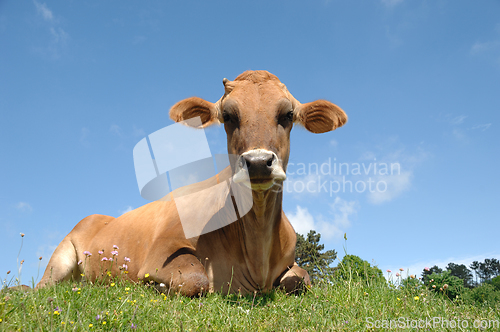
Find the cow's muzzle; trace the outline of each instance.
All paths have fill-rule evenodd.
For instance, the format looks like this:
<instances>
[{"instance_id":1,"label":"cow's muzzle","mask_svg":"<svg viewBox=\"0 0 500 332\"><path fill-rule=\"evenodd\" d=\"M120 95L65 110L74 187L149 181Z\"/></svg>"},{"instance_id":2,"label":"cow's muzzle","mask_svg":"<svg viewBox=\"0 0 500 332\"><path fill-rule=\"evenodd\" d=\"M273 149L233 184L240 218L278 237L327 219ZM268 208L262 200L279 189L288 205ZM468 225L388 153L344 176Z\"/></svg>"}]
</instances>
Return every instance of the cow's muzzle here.
<instances>
[{"instance_id":1,"label":"cow's muzzle","mask_svg":"<svg viewBox=\"0 0 500 332\"><path fill-rule=\"evenodd\" d=\"M235 174L233 180L237 183L242 183L254 190L266 190L272 187L277 182L286 180L286 175L279 159L275 153L264 149L254 149L244 153L238 158L235 170ZM250 183L248 183L248 179L250 179Z\"/></svg>"}]
</instances>

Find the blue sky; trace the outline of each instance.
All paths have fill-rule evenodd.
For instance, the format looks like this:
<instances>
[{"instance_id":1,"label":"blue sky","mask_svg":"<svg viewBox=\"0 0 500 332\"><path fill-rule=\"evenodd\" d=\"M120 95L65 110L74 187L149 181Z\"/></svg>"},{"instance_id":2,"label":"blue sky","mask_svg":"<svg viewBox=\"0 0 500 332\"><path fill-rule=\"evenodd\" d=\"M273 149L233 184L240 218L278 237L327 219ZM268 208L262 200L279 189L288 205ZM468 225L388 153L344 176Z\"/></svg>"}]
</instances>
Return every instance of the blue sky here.
<instances>
[{"instance_id":1,"label":"blue sky","mask_svg":"<svg viewBox=\"0 0 500 332\"><path fill-rule=\"evenodd\" d=\"M326 248L353 254L378 265L382 270L404 268L418 275L425 266L465 263L500 256L498 247L500 183L497 171L500 112L500 4L496 2L382 0L358 2L346 1L223 1L213 2L39 1L0 1L0 185L0 240L1 246L0 277L10 270L16 275L16 260L21 242L20 232L26 234L19 259L24 259L23 283L36 276L41 255L41 275L54 248L79 220L94 213L116 216L147 203L138 192L131 149L146 135L171 124L167 111L176 101L195 95L214 102L223 94L222 77L232 79L247 69L265 69L278 76L301 103L326 98L343 108L350 118L346 126L331 133L313 134L298 126L292 130L289 184L293 190L285 193L284 210L300 233L312 227L322 234ZM382 192L340 190L332 193L317 189L322 182L335 185L343 177L354 184L385 183L388 189ZM225 137L222 126L206 130L212 153L225 152ZM349 174L315 173L313 164L320 166L324 163L349 165ZM399 164L399 172L358 174L352 168ZM315 190L300 191L301 183Z\"/></svg>"}]
</instances>

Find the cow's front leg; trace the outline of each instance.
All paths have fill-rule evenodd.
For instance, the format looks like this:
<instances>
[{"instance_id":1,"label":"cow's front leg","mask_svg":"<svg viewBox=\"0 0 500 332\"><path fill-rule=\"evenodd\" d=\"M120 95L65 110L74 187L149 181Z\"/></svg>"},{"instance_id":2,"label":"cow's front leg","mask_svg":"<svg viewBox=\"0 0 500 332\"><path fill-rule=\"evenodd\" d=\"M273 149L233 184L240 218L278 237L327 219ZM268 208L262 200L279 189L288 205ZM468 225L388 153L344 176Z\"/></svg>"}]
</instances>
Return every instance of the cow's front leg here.
<instances>
[{"instance_id":1,"label":"cow's front leg","mask_svg":"<svg viewBox=\"0 0 500 332\"><path fill-rule=\"evenodd\" d=\"M165 294L174 294L179 293L185 296L192 297L201 295L209 290L209 280L204 268L196 256L189 253L175 253L159 266L155 266L148 264L139 271L138 277L142 279L146 282L153 280L156 284L156 288L161 292Z\"/></svg>"},{"instance_id":2,"label":"cow's front leg","mask_svg":"<svg viewBox=\"0 0 500 332\"><path fill-rule=\"evenodd\" d=\"M279 279L279 286L285 290L288 293L303 292L304 288L311 285L310 278L308 272L297 265L297 263L293 263L295 264L285 272Z\"/></svg>"}]
</instances>

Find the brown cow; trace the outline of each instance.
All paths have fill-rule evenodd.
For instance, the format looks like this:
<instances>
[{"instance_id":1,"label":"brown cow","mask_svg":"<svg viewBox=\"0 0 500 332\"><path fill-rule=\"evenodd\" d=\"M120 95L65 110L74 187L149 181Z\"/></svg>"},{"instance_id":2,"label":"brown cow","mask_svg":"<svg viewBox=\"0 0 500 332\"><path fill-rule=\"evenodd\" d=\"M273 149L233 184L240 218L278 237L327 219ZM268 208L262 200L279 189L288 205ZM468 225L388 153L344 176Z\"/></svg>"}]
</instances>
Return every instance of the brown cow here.
<instances>
[{"instance_id":1,"label":"brown cow","mask_svg":"<svg viewBox=\"0 0 500 332\"><path fill-rule=\"evenodd\" d=\"M78 281L83 274L92 281L104 273L103 266L109 267L112 276L126 272L127 277L134 281L153 282L158 288L191 296L195 296L207 290L247 293L257 291L266 291L280 285L289 292L294 290L299 282L309 283L309 274L294 263L296 238L295 232L282 209L282 193L279 189L285 179L290 147L290 132L294 123L299 123L312 133L322 133L334 130L347 122L347 116L338 106L323 100L302 104L295 99L277 77L266 71L245 71L233 81L224 80L225 94L215 104L196 97L181 100L170 109L170 117L177 122L200 116L203 127L223 122L227 137L228 154L240 156L236 162L234 179L240 175L241 165L246 165L252 191L253 205L250 211L236 221L222 228L191 238L186 239L174 201L155 201L116 218L102 215L92 215L79 222L57 247L37 288L72 277ZM191 202L192 207L198 211L211 208L209 199ZM114 257L114 262L108 266L101 261L103 256ZM215 184L215 178L206 180L209 186ZM118 248L115 257L111 253L115 244ZM125 262L127 271L117 268ZM104 249L104 254L97 253Z\"/></svg>"}]
</instances>

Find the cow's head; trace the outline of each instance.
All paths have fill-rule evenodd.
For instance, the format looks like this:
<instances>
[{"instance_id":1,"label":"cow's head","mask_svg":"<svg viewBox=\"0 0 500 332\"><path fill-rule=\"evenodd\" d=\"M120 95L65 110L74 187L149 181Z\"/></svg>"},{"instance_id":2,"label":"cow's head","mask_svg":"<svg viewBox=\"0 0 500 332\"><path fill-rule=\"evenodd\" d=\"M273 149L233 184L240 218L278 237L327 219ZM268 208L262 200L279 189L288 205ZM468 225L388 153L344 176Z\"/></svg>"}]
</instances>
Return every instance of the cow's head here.
<instances>
[{"instance_id":1,"label":"cow's head","mask_svg":"<svg viewBox=\"0 0 500 332\"><path fill-rule=\"evenodd\" d=\"M219 101L212 103L196 97L188 98L177 103L170 109L170 117L177 122L182 121L195 117L201 117L202 128L215 123L223 123L227 136L228 153L239 157L234 166L235 175L234 180L251 178L251 189L258 191L269 190L275 183L285 181L290 145L290 132L294 123L299 123L312 133L323 133L336 129L346 123L347 117L343 110L331 102L323 100L302 104L295 99L277 77L266 71L246 71L237 77L234 81L224 80L225 93ZM245 163L248 170L248 176L239 176L244 170Z\"/></svg>"}]
</instances>

